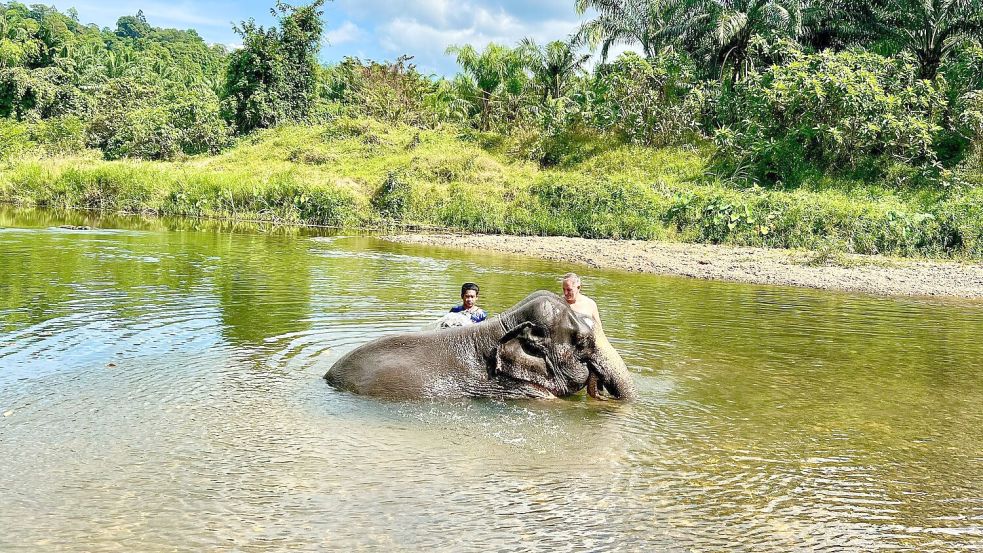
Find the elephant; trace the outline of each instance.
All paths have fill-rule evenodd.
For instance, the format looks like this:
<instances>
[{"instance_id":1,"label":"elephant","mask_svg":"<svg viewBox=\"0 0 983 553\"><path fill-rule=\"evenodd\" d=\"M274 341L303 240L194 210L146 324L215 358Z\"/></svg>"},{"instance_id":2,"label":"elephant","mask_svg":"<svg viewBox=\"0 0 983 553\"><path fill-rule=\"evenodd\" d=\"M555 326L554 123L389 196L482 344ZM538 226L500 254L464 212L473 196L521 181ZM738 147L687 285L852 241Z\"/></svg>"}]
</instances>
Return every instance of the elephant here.
<instances>
[{"instance_id":1,"label":"elephant","mask_svg":"<svg viewBox=\"0 0 983 553\"><path fill-rule=\"evenodd\" d=\"M509 309L478 324L434 330L403 333L381 337L360 346L340 358L323 377L337 389L364 395L391 399L482 398L510 399L566 397L586 388L591 398L630 400L637 398L635 386L624 362L591 317L575 312L562 297L546 290L533 293Z\"/></svg>"}]
</instances>

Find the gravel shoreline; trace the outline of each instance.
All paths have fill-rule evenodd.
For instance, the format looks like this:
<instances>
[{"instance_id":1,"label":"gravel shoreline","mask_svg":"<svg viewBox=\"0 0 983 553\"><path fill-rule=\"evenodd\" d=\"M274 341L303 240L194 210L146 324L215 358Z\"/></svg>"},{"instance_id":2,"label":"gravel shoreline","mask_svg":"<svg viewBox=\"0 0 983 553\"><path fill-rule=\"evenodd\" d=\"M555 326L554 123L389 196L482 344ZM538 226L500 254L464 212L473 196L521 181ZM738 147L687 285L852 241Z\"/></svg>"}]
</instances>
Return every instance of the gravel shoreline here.
<instances>
[{"instance_id":1,"label":"gravel shoreline","mask_svg":"<svg viewBox=\"0 0 983 553\"><path fill-rule=\"evenodd\" d=\"M727 246L640 241L526 236L427 234L404 234L385 237L395 242L451 247L525 255L554 261L639 272L761 284L786 285L887 295L983 298L983 264L940 261L911 260L874 256L839 254L831 256L833 263L823 263L822 255L815 252Z\"/></svg>"}]
</instances>

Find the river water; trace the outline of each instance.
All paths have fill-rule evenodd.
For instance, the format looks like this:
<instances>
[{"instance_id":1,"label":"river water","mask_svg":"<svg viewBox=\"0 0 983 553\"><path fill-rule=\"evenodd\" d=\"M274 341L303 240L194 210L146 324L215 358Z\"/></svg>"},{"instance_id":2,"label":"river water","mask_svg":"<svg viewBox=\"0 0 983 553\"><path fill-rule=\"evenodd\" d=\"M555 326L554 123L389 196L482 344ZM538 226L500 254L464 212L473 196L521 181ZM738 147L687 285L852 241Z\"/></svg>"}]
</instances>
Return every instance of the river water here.
<instances>
[{"instance_id":1,"label":"river water","mask_svg":"<svg viewBox=\"0 0 983 553\"><path fill-rule=\"evenodd\" d=\"M983 551L983 303L880 297L691 280L566 266L524 258L392 244L371 237L222 223L104 217L2 208L0 223L0 551L570 551ZM626 405L589 400L386 402L334 391L321 378L338 356L375 336L421 327L455 304L462 281L474 280L483 287L478 303L495 314L537 289L559 290L558 276L570 269L583 273L586 293L597 301L609 336L632 370L642 400ZM95 230L62 230L61 224L96 226Z\"/></svg>"}]
</instances>

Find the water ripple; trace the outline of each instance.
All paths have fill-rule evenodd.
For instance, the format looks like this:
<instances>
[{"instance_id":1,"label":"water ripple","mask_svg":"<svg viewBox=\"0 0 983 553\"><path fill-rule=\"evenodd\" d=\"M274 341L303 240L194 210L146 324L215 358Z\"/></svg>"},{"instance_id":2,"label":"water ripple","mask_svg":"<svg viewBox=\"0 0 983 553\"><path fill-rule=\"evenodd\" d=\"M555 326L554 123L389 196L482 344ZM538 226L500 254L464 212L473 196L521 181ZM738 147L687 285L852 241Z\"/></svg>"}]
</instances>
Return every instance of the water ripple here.
<instances>
[{"instance_id":1,"label":"water ripple","mask_svg":"<svg viewBox=\"0 0 983 553\"><path fill-rule=\"evenodd\" d=\"M983 540L983 388L979 372L983 310L979 306L715 283L562 267L551 263L385 244L368 237L329 237L325 240L237 231L66 232L44 228L2 231L0 289L0 503L0 551L324 550L435 551L974 551ZM599 403L582 396L551 402L386 402L337 392L320 378L341 355L376 336L421 328L455 304L461 281L479 280L483 307L497 313L534 289L557 289L556 277L570 269L584 272L585 290L599 302L606 331L633 371L642 398L634 404Z\"/></svg>"}]
</instances>

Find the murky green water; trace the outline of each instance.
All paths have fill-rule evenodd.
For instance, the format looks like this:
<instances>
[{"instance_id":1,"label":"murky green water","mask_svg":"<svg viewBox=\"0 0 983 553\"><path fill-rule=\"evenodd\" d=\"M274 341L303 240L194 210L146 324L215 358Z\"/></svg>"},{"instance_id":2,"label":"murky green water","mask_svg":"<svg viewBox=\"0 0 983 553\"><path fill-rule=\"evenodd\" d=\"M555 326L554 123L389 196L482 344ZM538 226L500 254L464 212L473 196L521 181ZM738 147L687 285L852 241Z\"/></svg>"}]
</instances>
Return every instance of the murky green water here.
<instances>
[{"instance_id":1,"label":"murky green water","mask_svg":"<svg viewBox=\"0 0 983 553\"><path fill-rule=\"evenodd\" d=\"M869 297L786 288L749 286L584 269L520 258L388 244L369 237L322 236L298 229L266 231L213 223L103 218L0 209L0 439L0 551L263 551L349 549L388 551L956 551L983 550L983 303ZM601 404L581 397L555 402L388 403L335 392L320 377L347 350L380 334L418 328L454 305L461 281L474 280L482 284L481 305L496 313L537 288L558 289L557 276L571 269L585 274L585 292L598 301L608 333L635 375L643 400L633 405ZM54 228L64 223L97 225L100 230L76 231Z\"/></svg>"}]
</instances>

